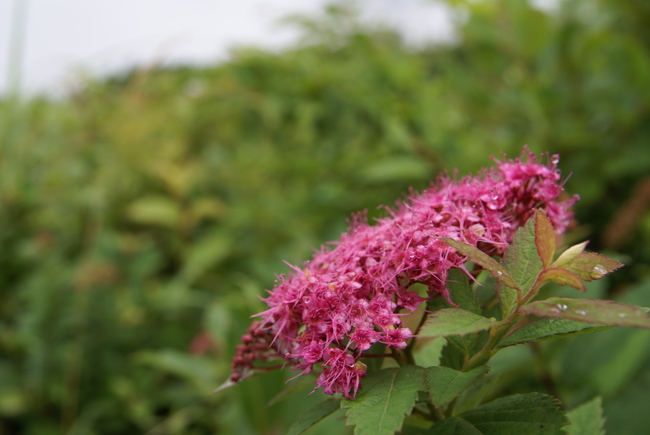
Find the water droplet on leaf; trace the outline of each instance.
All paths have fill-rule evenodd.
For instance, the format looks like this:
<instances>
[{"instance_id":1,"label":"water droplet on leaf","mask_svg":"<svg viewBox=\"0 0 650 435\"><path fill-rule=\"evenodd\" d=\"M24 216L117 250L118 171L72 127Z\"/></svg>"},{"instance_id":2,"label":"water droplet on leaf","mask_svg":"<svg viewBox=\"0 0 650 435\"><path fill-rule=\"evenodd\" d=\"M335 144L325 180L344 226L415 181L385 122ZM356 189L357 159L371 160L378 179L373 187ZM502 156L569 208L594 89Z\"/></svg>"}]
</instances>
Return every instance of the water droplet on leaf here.
<instances>
[{"instance_id":1,"label":"water droplet on leaf","mask_svg":"<svg viewBox=\"0 0 650 435\"><path fill-rule=\"evenodd\" d=\"M551 160L554 165L557 165L559 163L560 159L559 155L555 154L557 155L553 155Z\"/></svg>"},{"instance_id":2,"label":"water droplet on leaf","mask_svg":"<svg viewBox=\"0 0 650 435\"><path fill-rule=\"evenodd\" d=\"M590 273L591 278L594 279L599 279L606 275L607 271L604 266L600 265L595 265L597 266L594 266Z\"/></svg>"},{"instance_id":3,"label":"water droplet on leaf","mask_svg":"<svg viewBox=\"0 0 650 435\"><path fill-rule=\"evenodd\" d=\"M575 313L579 315L585 316L589 313L585 310L575 310Z\"/></svg>"},{"instance_id":4,"label":"water droplet on leaf","mask_svg":"<svg viewBox=\"0 0 650 435\"><path fill-rule=\"evenodd\" d=\"M497 271L497 275L500 276L504 275L503 274L503 272L499 271Z\"/></svg>"},{"instance_id":5,"label":"water droplet on leaf","mask_svg":"<svg viewBox=\"0 0 650 435\"><path fill-rule=\"evenodd\" d=\"M564 311L568 309L568 306L565 304L558 304L557 307L559 310Z\"/></svg>"},{"instance_id":6,"label":"water droplet on leaf","mask_svg":"<svg viewBox=\"0 0 650 435\"><path fill-rule=\"evenodd\" d=\"M627 314L623 313L619 313L618 316L619 318L623 318L622 319L627 317Z\"/></svg>"}]
</instances>

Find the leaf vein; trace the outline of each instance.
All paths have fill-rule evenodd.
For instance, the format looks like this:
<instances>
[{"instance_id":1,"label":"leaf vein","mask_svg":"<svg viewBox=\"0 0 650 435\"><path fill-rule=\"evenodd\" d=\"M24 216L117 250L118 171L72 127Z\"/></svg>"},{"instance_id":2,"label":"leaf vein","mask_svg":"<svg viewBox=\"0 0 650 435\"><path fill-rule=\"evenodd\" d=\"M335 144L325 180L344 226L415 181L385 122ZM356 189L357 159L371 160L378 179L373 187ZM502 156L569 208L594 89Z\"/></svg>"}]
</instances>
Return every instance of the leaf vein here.
<instances>
[{"instance_id":1,"label":"leaf vein","mask_svg":"<svg viewBox=\"0 0 650 435\"><path fill-rule=\"evenodd\" d=\"M390 402L390 398L393 390L395 379L397 375L398 371L395 371L393 375L388 393L385 404L385 407L380 419L378 427L378 431L377 434L380 434L383 423L384 418L387 412L388 406Z\"/></svg>"}]
</instances>

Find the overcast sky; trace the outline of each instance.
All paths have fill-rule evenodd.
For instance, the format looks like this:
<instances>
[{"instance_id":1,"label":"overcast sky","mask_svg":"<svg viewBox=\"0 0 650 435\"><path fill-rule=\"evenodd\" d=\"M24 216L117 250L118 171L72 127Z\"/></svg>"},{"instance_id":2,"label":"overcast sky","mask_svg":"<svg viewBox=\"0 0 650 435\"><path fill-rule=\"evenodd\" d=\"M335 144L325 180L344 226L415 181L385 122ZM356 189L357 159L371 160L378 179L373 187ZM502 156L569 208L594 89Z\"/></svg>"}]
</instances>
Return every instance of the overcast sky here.
<instances>
[{"instance_id":1,"label":"overcast sky","mask_svg":"<svg viewBox=\"0 0 650 435\"><path fill-rule=\"evenodd\" d=\"M0 93L5 93L13 77L10 71L19 71L21 93L46 92L60 93L71 86L80 71L95 75L103 75L140 65L163 61L168 64L186 63L205 64L226 59L229 48L238 45L253 45L277 49L297 41L297 29L277 24L280 17L296 13L315 15L322 11L328 0L48 0L0 0ZM416 43L429 39L449 38L451 31L451 23L448 11L433 0L359 0L362 18L371 21L380 20L401 30L409 41ZM21 43L16 35L24 35Z\"/></svg>"}]
</instances>

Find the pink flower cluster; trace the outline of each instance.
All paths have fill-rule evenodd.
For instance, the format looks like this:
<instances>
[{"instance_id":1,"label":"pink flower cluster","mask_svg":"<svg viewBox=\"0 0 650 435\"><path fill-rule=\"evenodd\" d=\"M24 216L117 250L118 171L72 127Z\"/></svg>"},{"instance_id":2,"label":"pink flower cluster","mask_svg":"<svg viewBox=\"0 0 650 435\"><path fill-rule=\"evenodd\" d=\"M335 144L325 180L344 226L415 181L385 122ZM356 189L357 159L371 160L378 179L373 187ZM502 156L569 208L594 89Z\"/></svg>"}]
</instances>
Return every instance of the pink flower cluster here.
<instances>
[{"instance_id":1,"label":"pink flower cluster","mask_svg":"<svg viewBox=\"0 0 650 435\"><path fill-rule=\"evenodd\" d=\"M547 164L539 164L534 153L525 149L521 157L512 161L496 161L498 167L483 171L479 176L455 180L442 175L430 188L419 194L413 193L374 225L369 225L362 213L355 216L349 229L331 248L324 247L300 267L293 267L294 272L288 276L281 276L265 301L270 308L260 314L259 328L272 338L272 348L302 374L309 373L317 364L322 367L316 386L328 394L341 393L347 398L354 397L367 368L359 359L374 343L382 343L397 350L405 349L414 332L401 325L401 316L418 309L425 299L410 288L415 283L426 284L430 297L440 296L451 302L445 283L449 269L462 266L466 259L439 239L446 237L474 245L490 255L502 255L515 232L531 215L535 208L543 208L558 233L563 233L572 218L570 208L578 198L557 201L563 189L556 155L549 158ZM238 380L251 365L242 366L233 363L232 381Z\"/></svg>"}]
</instances>

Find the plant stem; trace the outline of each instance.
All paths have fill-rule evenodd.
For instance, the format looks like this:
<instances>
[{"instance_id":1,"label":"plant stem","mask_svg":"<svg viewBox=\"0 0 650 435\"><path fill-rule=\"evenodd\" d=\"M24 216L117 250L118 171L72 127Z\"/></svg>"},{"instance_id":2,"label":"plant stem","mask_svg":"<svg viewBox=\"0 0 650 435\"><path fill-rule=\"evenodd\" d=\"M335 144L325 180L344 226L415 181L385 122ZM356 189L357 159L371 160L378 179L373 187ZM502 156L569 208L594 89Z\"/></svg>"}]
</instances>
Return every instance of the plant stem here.
<instances>
[{"instance_id":1,"label":"plant stem","mask_svg":"<svg viewBox=\"0 0 650 435\"><path fill-rule=\"evenodd\" d=\"M490 358L500 350L498 349L493 349L504 333L523 315L515 311L501 324L490 329L489 334L490 334L489 338L481 350L465 361L461 371L466 372L477 366L481 362Z\"/></svg>"}]
</instances>

